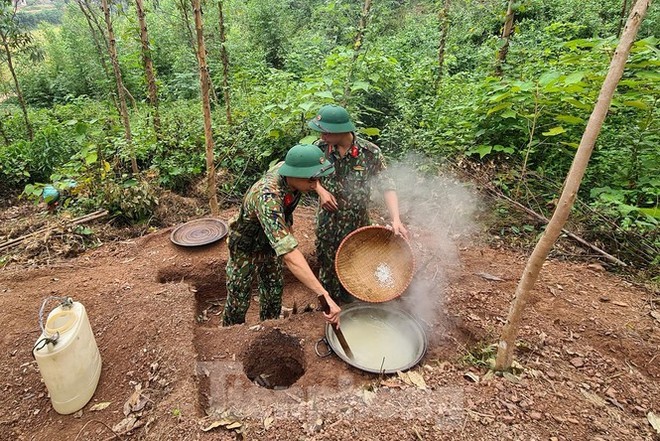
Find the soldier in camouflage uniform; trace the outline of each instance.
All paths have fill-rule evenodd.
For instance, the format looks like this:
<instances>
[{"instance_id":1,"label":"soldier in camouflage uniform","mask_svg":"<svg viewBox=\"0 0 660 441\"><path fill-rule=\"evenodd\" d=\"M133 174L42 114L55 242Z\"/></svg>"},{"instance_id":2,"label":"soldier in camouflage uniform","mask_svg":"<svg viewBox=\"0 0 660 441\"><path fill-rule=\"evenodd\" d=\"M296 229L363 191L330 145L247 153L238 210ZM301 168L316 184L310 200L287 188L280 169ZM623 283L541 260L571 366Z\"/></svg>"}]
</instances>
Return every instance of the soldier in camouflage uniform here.
<instances>
[{"instance_id":1,"label":"soldier in camouflage uniform","mask_svg":"<svg viewBox=\"0 0 660 441\"><path fill-rule=\"evenodd\" d=\"M393 231L407 239L408 233L399 216L398 200L393 181L381 174L385 169L384 158L378 146L355 135L355 127L345 109L335 105L328 105L322 107L314 118L307 123L310 128L321 133L321 139L316 143L335 168L335 173L321 179L322 186L317 189L320 200L316 229L317 235L316 249L320 268L318 278L336 302L349 302L353 299L340 284L335 271L335 254L342 240L350 233L360 227L370 225L368 210L373 180L378 177L383 190L384 198L391 219Z\"/></svg>"},{"instance_id":2,"label":"soldier in camouflage uniform","mask_svg":"<svg viewBox=\"0 0 660 441\"><path fill-rule=\"evenodd\" d=\"M300 200L301 192L315 191L318 185L318 179L333 172L332 164L325 160L324 154L312 145L296 145L288 151L285 161L277 164L252 186L244 197L238 214L230 222L228 240L229 256L226 269L227 298L223 316L223 326L244 323L251 296L250 292L254 276L257 275L260 304L260 320L279 318L281 310L283 287L283 275L282 260L300 281L318 295L324 295L330 307L330 314L324 314L329 323L338 323L340 309L314 275L301 252L297 247L298 243L292 234L293 212Z\"/></svg>"}]
</instances>

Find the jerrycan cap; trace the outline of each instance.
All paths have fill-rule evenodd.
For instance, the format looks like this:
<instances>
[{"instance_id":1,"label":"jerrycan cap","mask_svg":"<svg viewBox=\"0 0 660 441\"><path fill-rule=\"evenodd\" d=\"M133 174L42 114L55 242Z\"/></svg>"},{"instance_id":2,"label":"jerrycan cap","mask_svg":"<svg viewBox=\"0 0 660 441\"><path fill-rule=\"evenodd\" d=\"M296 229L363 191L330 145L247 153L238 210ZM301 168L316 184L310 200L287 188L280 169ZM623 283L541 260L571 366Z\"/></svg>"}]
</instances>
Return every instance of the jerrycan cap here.
<instances>
[{"instance_id":1,"label":"jerrycan cap","mask_svg":"<svg viewBox=\"0 0 660 441\"><path fill-rule=\"evenodd\" d=\"M76 321L77 317L76 313L70 309L63 309L56 312L49 317L48 318L46 324L45 329L48 334L61 334L67 331L72 328Z\"/></svg>"}]
</instances>

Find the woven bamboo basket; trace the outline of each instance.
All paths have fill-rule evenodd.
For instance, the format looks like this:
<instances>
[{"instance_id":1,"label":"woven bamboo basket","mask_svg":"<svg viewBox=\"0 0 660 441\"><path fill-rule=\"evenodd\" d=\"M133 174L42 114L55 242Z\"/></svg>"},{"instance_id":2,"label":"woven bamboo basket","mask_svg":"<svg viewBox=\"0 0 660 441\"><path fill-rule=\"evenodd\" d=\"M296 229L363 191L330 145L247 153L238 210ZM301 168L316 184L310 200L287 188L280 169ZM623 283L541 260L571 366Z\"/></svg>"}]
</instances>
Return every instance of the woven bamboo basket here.
<instances>
[{"instance_id":1,"label":"woven bamboo basket","mask_svg":"<svg viewBox=\"0 0 660 441\"><path fill-rule=\"evenodd\" d=\"M354 231L344 238L337 251L335 261L335 269L341 283L350 294L359 299L368 302L384 302L399 297L409 285L413 277L415 262L410 244L403 238L394 234L390 229L380 226L365 226Z\"/></svg>"}]
</instances>

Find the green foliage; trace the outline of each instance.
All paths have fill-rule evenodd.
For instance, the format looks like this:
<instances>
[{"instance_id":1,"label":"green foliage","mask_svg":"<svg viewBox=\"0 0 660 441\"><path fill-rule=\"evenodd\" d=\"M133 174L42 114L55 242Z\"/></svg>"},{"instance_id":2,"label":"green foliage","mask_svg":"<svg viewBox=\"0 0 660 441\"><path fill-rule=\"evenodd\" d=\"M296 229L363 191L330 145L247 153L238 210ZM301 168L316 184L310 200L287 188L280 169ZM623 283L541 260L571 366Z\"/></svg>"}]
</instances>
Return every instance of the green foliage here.
<instances>
[{"instance_id":1,"label":"green foliage","mask_svg":"<svg viewBox=\"0 0 660 441\"><path fill-rule=\"evenodd\" d=\"M145 178L122 176L122 178L117 180L110 179L103 182L98 195L101 199L96 206L102 206L109 210L112 215L124 222L130 224L140 222L147 222L152 216L158 201L156 188L150 180Z\"/></svg>"},{"instance_id":2,"label":"green foliage","mask_svg":"<svg viewBox=\"0 0 660 441\"><path fill-rule=\"evenodd\" d=\"M476 343L471 347L466 349L464 354L461 359L462 363L467 366L472 366L489 369L494 365L495 359L497 352L497 344L481 341Z\"/></svg>"},{"instance_id":3,"label":"green foliage","mask_svg":"<svg viewBox=\"0 0 660 441\"><path fill-rule=\"evenodd\" d=\"M25 8L17 12L17 18L21 25L28 29L34 29L42 22L54 24L60 24L63 13L61 10L54 8L35 8L29 9Z\"/></svg>"},{"instance_id":4,"label":"green foliage","mask_svg":"<svg viewBox=\"0 0 660 441\"><path fill-rule=\"evenodd\" d=\"M237 199L273 161L281 160L288 148L302 139L314 140L305 123L321 105L344 100L361 133L378 143L390 158L400 158L409 152L423 152L436 162L469 160L491 164L498 173L493 182L512 197L532 196L539 207L551 207L576 151L617 42L622 2L611 0L520 1L516 5L516 24L502 78L491 77L507 2L459 0L451 3L442 79L438 78L439 11L444 2L422 0L408 3L395 0L374 2L360 52L356 55L353 45L363 2L339 0L275 0L271 2L223 2L230 67L230 85L233 125L227 123L224 111L217 4L203 3L209 69L215 92L211 97L216 166L221 170L220 189L222 198ZM71 208L107 206L130 222L149 217L159 187L188 193L205 174L205 149L194 25L188 3L163 0L146 6L151 48L159 86L161 133L156 140L146 90L133 3L118 4L112 12L122 76L133 101L129 99L133 146L140 167L148 176L132 176L122 127L113 102L115 82L103 42L99 50L84 16L73 2L65 6L60 27L43 23L28 37L46 56L39 62L18 43L12 52L36 130L33 142L25 140L22 116L13 97L1 103L0 176L2 188L36 194L42 184L70 178L79 182ZM633 50L590 162L579 197L586 208L577 216L592 241L640 241L635 232L647 234L652 246L658 246L659 155L658 8L651 10ZM590 208L617 222L617 237L607 240ZM508 225L505 232L518 238L539 234L532 226ZM11 95L12 89L6 69L0 72L0 93Z\"/></svg>"}]
</instances>

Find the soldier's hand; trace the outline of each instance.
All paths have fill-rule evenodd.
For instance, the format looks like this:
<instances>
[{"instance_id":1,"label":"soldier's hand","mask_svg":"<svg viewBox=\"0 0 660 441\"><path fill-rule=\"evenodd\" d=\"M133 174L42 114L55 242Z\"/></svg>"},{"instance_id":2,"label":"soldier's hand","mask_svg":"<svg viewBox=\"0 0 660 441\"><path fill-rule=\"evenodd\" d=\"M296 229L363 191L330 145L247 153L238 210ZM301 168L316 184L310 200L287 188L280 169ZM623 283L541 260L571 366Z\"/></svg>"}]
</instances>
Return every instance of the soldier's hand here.
<instances>
[{"instance_id":1,"label":"soldier's hand","mask_svg":"<svg viewBox=\"0 0 660 441\"><path fill-rule=\"evenodd\" d=\"M324 317L325 317L326 321L333 325L337 328L339 328L339 317L341 309L331 298L327 297L326 299L330 309L329 313L323 313Z\"/></svg>"},{"instance_id":2,"label":"soldier's hand","mask_svg":"<svg viewBox=\"0 0 660 441\"><path fill-rule=\"evenodd\" d=\"M317 193L319 196L319 200L321 208L327 211L332 212L338 210L338 204L335 197L328 191L323 188L320 184L317 188Z\"/></svg>"},{"instance_id":3,"label":"soldier's hand","mask_svg":"<svg viewBox=\"0 0 660 441\"><path fill-rule=\"evenodd\" d=\"M408 232L404 225L399 221L393 221L391 227L392 231L397 235L401 236L407 240L409 239L409 237Z\"/></svg>"}]
</instances>

